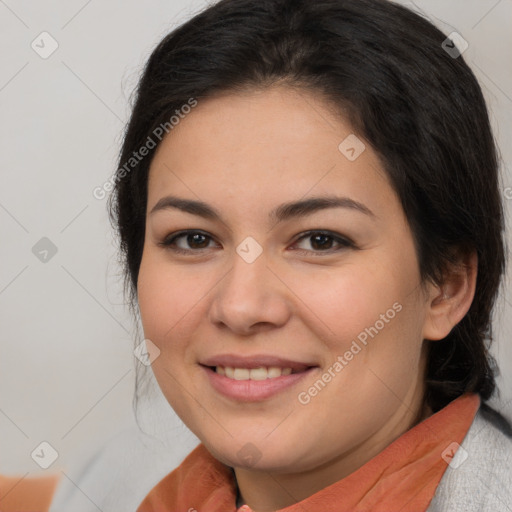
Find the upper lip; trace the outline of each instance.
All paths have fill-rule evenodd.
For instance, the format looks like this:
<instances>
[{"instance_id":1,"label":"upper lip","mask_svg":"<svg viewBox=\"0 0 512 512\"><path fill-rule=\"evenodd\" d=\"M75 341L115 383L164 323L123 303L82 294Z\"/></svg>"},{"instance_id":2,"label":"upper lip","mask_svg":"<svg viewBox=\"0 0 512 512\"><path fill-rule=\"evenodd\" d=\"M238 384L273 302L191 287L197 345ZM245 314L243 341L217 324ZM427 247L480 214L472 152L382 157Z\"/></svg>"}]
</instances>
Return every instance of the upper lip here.
<instances>
[{"instance_id":1,"label":"upper lip","mask_svg":"<svg viewBox=\"0 0 512 512\"><path fill-rule=\"evenodd\" d=\"M223 354L207 358L199 363L205 366L215 367L217 366L237 368L243 368L252 369L260 367L268 367L291 368L292 370L299 371L305 370L316 365L314 364L294 361L284 358L271 355L259 354L261 355L244 356L229 354Z\"/></svg>"}]
</instances>

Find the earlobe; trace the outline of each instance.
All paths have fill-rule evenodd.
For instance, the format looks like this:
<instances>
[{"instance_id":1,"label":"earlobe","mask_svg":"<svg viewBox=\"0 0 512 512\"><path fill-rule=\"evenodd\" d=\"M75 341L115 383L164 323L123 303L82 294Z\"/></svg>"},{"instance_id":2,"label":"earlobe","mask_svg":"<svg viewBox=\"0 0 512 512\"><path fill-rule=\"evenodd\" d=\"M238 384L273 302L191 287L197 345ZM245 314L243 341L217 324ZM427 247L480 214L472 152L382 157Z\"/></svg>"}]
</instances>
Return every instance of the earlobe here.
<instances>
[{"instance_id":1,"label":"earlobe","mask_svg":"<svg viewBox=\"0 0 512 512\"><path fill-rule=\"evenodd\" d=\"M476 252L472 252L471 254L461 257L457 265L452 265L444 276L443 283L438 285L429 284L427 307L423 331L423 339L434 340L440 340L446 337L451 331L463 318L469 310L475 294L478 263Z\"/></svg>"}]
</instances>

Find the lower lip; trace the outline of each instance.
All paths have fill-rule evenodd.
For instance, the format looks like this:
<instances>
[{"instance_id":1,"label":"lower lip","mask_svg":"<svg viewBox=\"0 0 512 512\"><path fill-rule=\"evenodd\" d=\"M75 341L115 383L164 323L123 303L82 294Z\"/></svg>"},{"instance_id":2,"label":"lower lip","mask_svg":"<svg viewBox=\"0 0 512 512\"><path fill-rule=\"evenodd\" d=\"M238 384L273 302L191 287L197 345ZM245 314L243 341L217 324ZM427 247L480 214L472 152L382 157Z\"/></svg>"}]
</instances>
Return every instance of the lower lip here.
<instances>
[{"instance_id":1,"label":"lower lip","mask_svg":"<svg viewBox=\"0 0 512 512\"><path fill-rule=\"evenodd\" d=\"M247 402L256 401L260 401L271 397L283 390L293 386L312 373L317 368L313 367L305 371L293 374L262 380L236 380L217 373L209 367L202 366L206 373L213 388L218 392L230 398Z\"/></svg>"}]
</instances>

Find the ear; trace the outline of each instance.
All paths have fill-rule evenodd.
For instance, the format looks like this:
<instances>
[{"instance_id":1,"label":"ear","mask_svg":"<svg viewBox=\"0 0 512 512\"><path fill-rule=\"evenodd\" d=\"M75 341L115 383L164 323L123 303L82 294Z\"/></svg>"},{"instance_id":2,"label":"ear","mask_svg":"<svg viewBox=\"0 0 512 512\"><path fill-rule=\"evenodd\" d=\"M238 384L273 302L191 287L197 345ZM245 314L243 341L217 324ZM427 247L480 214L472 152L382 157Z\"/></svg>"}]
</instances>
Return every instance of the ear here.
<instances>
[{"instance_id":1,"label":"ear","mask_svg":"<svg viewBox=\"0 0 512 512\"><path fill-rule=\"evenodd\" d=\"M434 340L440 340L446 337L457 323L461 321L468 311L474 298L478 265L477 253L473 252L459 257L457 264L450 265L443 277L443 283L436 285L429 283L428 288L428 300L423 332L423 339Z\"/></svg>"}]
</instances>

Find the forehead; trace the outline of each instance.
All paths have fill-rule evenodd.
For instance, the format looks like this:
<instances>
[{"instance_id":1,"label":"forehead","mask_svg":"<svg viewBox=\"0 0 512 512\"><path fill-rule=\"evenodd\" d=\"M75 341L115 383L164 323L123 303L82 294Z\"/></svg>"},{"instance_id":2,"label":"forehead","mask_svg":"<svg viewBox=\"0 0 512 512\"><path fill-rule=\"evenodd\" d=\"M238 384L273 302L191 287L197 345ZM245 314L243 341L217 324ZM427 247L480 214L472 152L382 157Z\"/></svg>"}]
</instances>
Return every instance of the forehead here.
<instances>
[{"instance_id":1,"label":"forehead","mask_svg":"<svg viewBox=\"0 0 512 512\"><path fill-rule=\"evenodd\" d=\"M270 89L223 95L198 101L198 105L178 123L162 141L153 159L150 169L148 189L148 210L166 193L180 193L190 198L210 198L221 209L231 204L241 206L257 201L262 208L288 200L295 200L311 195L339 193L361 202L370 201L378 209L396 198L377 155L363 139L355 135L350 124L319 97L310 92L283 87L275 87Z\"/></svg>"}]
</instances>

